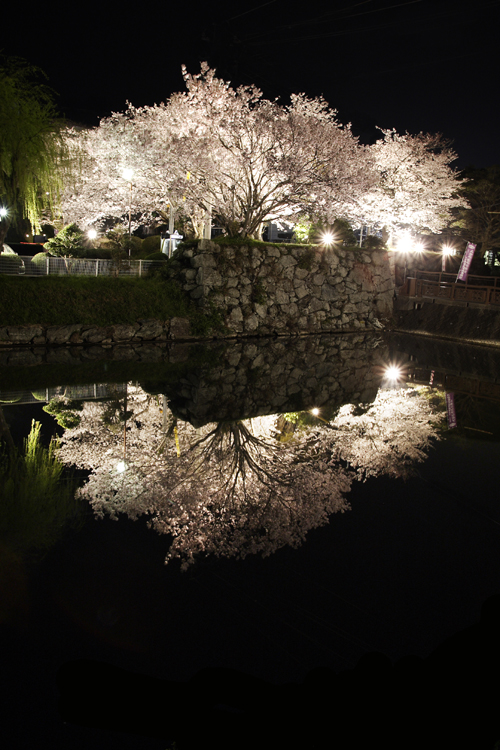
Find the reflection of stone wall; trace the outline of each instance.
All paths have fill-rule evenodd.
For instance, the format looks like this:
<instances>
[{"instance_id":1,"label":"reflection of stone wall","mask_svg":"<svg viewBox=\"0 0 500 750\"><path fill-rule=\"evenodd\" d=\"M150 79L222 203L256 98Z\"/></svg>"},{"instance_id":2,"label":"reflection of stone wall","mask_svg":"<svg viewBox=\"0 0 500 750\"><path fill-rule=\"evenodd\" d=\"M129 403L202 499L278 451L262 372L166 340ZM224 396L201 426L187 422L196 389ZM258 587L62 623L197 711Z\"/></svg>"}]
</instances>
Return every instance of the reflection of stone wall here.
<instances>
[{"instance_id":1,"label":"reflection of stone wall","mask_svg":"<svg viewBox=\"0 0 500 750\"><path fill-rule=\"evenodd\" d=\"M224 313L226 325L233 334L279 334L309 332L321 332L371 328L377 319L390 317L393 309L394 275L387 252L310 246L271 245L232 247L204 241L195 249L191 248L180 250L173 263L172 274L182 283L184 290L204 307L211 302Z\"/></svg>"},{"instance_id":2,"label":"reflection of stone wall","mask_svg":"<svg viewBox=\"0 0 500 750\"><path fill-rule=\"evenodd\" d=\"M369 403L375 398L381 377L380 365L388 362L387 345L373 332L362 333L313 335L286 339L271 337L197 343L136 343L130 342L108 347L46 347L24 348L0 351L0 387L7 389L17 388L21 378L24 388L32 389L45 385L93 382L98 367L100 382L106 382L109 375L118 376L120 382L136 380L155 393L166 393L175 415L197 426L224 419L239 419L274 413L305 410L328 405L336 407L346 403ZM50 378L45 374L47 366Z\"/></svg>"},{"instance_id":3,"label":"reflection of stone wall","mask_svg":"<svg viewBox=\"0 0 500 750\"><path fill-rule=\"evenodd\" d=\"M212 366L204 365L168 388L167 394L174 415L191 422L196 427L212 421L239 419L274 413L306 410L318 406L339 406L345 403L371 402L375 398L380 382L381 371L377 365L387 359L385 345L372 334L354 334L339 336L328 335L295 338L292 346L279 339L240 341L221 349L217 364Z\"/></svg>"}]
</instances>

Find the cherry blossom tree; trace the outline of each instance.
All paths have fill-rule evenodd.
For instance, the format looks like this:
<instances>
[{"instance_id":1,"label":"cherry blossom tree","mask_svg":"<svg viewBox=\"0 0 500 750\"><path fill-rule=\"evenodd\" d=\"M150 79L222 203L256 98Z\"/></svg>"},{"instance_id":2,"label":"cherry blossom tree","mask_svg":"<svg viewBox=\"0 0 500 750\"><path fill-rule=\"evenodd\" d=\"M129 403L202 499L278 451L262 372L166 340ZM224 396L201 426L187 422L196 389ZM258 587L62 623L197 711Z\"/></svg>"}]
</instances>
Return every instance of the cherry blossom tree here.
<instances>
[{"instance_id":1,"label":"cherry blossom tree","mask_svg":"<svg viewBox=\"0 0 500 750\"><path fill-rule=\"evenodd\" d=\"M83 228L103 221L107 216L124 216L130 205L135 225L142 224L153 211L166 219L169 206L190 218L194 233L200 236L205 218L210 215L221 224L229 235L260 236L263 222L281 217L292 218L302 213L313 211L331 218L340 215L348 217L359 210L361 198L373 184L374 176L369 151L360 145L348 126L343 126L323 99L308 99L304 94L292 96L290 105L286 106L264 99L261 91L252 86L233 89L230 84L215 77L215 72L203 62L200 74L192 76L183 68L187 92L174 94L163 104L139 108L129 105L125 113L116 113L92 130L68 131L68 141L82 158L83 167L79 180L64 194L63 211L65 222L76 222ZM128 181L123 176L125 168L133 173Z\"/></svg>"},{"instance_id":2,"label":"cherry blossom tree","mask_svg":"<svg viewBox=\"0 0 500 750\"><path fill-rule=\"evenodd\" d=\"M202 63L200 74L193 76L183 69L187 93L173 95L166 107L177 124L174 146L182 177L186 173L190 173L189 192L195 202L214 215L229 235L260 236L263 222L281 217L293 218L305 211L320 211L329 215L345 214L357 204L361 195L372 185L372 174L367 150L360 146L348 126L342 126L323 98L309 99L304 94L292 96L290 105L284 106L264 99L261 91L254 86L232 89L230 84L215 77L215 72Z\"/></svg>"},{"instance_id":3,"label":"cherry blossom tree","mask_svg":"<svg viewBox=\"0 0 500 750\"><path fill-rule=\"evenodd\" d=\"M420 134L413 136L408 134L400 135L394 130L381 130L383 137L370 147L378 177L376 187L365 195L364 222L386 228L387 233L398 227L408 227L417 232L439 232L448 225L452 218L452 210L464 205L464 200L458 194L461 184L459 174L450 166L457 157L446 140L440 135Z\"/></svg>"},{"instance_id":4,"label":"cherry blossom tree","mask_svg":"<svg viewBox=\"0 0 500 750\"><path fill-rule=\"evenodd\" d=\"M103 119L97 128L68 128L65 133L66 143L75 160L80 166L77 177L66 185L61 201L62 218L59 223L75 223L84 231L92 227L101 231L111 223L126 222L130 211L132 232L144 223L151 223L151 213L156 205L161 206L165 199L164 193L161 201L152 190L141 155L145 147L133 124L133 109L129 104L129 108L124 114L114 114L109 118Z\"/></svg>"}]
</instances>

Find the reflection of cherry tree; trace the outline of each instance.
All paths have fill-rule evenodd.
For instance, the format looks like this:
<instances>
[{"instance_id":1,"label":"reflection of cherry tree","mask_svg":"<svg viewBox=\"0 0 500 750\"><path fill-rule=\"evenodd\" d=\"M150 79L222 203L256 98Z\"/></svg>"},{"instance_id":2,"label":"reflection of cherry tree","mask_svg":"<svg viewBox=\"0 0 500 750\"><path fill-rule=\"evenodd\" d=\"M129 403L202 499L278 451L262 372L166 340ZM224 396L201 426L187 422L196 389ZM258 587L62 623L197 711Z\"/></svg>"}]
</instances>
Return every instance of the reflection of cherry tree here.
<instances>
[{"instance_id":1,"label":"reflection of cherry tree","mask_svg":"<svg viewBox=\"0 0 500 750\"><path fill-rule=\"evenodd\" d=\"M102 417L95 416L96 405L84 407L81 425L66 433L61 454L65 460L92 468L89 480L80 491L81 497L88 500L97 516L116 518L122 513L134 519L147 514L151 528L171 537L171 546L166 561L180 557L185 568L200 554L243 557L252 553L268 555L283 546L299 546L311 529L324 525L332 514L350 508L345 498L355 473L359 479L385 474L397 477L407 477L414 463L423 460L433 439L437 437L436 416L433 405L414 389L380 391L376 400L366 407L344 406L330 423L295 431L293 438L284 444L275 438L276 416L206 425L200 431L185 423L178 423L181 451L178 455L173 439L167 439L172 423L155 399L137 389L130 394L128 406L135 413L131 419L136 429L127 440L127 469L121 472L117 471L117 459L121 456L119 436L103 424ZM88 439L90 422L100 436ZM79 439L84 439L83 448L78 449ZM96 454L96 446L105 449Z\"/></svg>"},{"instance_id":2,"label":"reflection of cherry tree","mask_svg":"<svg viewBox=\"0 0 500 750\"><path fill-rule=\"evenodd\" d=\"M308 531L327 522L329 515L349 508L343 495L350 490L350 476L326 457L322 457L315 446L300 455L291 447L265 441L251 432L248 423L239 421L217 424L205 435L195 441L174 474L170 466L158 469L155 479L156 488L152 488L152 526L160 532L172 535L173 540L167 560L180 556L186 566L200 553L242 557L257 552L267 556L283 546L299 546L304 540Z\"/></svg>"},{"instance_id":3,"label":"reflection of cherry tree","mask_svg":"<svg viewBox=\"0 0 500 750\"><path fill-rule=\"evenodd\" d=\"M145 456L153 455L162 436L162 412L157 398L143 391L140 387L127 385L125 410L125 392L117 391L115 398L110 400L85 402L80 413L80 424L74 428L66 430L62 439L59 454L60 459L79 468L95 470L105 464L123 459L123 436L126 429L126 456L127 460L143 462Z\"/></svg>"},{"instance_id":4,"label":"reflection of cherry tree","mask_svg":"<svg viewBox=\"0 0 500 750\"><path fill-rule=\"evenodd\" d=\"M319 429L323 434L323 438L338 458L344 460L357 472L358 478L366 478L383 474L398 477L406 478L412 474L415 464L424 461L434 439L439 439L437 423L440 419L435 406L415 388L394 390L380 390L374 402L360 414L352 404L342 407L332 424L333 430Z\"/></svg>"}]
</instances>

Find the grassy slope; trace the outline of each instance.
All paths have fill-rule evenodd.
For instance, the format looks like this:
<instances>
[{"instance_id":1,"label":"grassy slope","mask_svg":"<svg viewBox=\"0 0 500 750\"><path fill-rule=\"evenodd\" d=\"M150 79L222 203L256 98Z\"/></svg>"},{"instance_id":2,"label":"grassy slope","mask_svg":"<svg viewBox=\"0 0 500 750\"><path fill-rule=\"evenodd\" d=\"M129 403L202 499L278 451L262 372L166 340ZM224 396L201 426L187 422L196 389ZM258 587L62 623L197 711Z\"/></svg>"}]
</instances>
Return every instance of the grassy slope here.
<instances>
[{"instance_id":1,"label":"grassy slope","mask_svg":"<svg viewBox=\"0 0 500 750\"><path fill-rule=\"evenodd\" d=\"M102 326L120 323L134 323L140 319L154 318L164 320L177 316L193 317L195 311L176 286L160 279L141 279L94 277L61 277L23 278L0 275L0 325L40 324L46 325L83 324Z\"/></svg>"}]
</instances>

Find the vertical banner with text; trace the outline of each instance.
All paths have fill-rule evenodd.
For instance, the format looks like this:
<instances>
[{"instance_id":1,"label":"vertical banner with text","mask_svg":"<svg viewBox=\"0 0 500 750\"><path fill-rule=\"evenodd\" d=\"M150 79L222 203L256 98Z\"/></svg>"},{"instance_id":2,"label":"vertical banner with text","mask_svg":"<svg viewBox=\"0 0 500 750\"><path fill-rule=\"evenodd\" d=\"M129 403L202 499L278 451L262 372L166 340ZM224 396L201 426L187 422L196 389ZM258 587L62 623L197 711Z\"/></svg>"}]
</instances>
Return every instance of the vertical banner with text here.
<instances>
[{"instance_id":1,"label":"vertical banner with text","mask_svg":"<svg viewBox=\"0 0 500 750\"><path fill-rule=\"evenodd\" d=\"M454 393L449 391L446 395L447 414L448 426L449 429L455 428L457 427L457 423L455 407Z\"/></svg>"},{"instance_id":2,"label":"vertical banner with text","mask_svg":"<svg viewBox=\"0 0 500 750\"><path fill-rule=\"evenodd\" d=\"M476 248L476 244L468 242L460 267L457 277L457 281L466 281L468 273L473 257Z\"/></svg>"}]
</instances>

